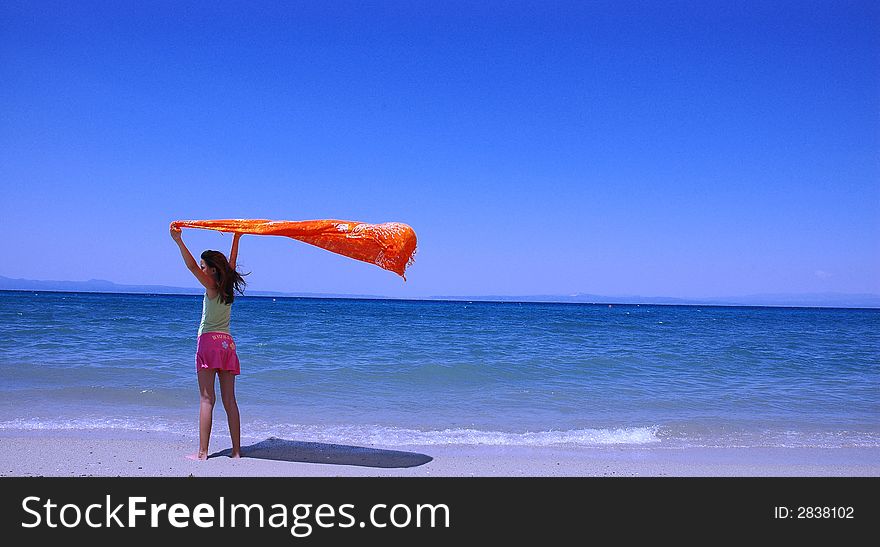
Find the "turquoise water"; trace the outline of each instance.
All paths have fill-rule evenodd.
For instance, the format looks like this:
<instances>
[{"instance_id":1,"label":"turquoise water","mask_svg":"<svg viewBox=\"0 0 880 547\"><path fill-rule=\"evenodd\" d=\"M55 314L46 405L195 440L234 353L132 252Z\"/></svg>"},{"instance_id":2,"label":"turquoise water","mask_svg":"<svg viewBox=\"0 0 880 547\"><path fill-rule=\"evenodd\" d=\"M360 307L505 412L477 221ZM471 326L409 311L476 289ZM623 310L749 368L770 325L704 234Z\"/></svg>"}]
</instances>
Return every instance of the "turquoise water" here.
<instances>
[{"instance_id":1,"label":"turquoise water","mask_svg":"<svg viewBox=\"0 0 880 547\"><path fill-rule=\"evenodd\" d=\"M395 446L414 444L566 445L622 445L652 447L727 446L880 447L880 310L514 303L239 297L234 305L232 327L242 365L237 388L245 439L262 439L271 435L296 440ZM0 429L130 429L196 434L198 396L194 364L195 338L201 311L201 296L26 292L0 292ZM220 403L215 410L215 433L225 433L225 417Z\"/></svg>"}]
</instances>

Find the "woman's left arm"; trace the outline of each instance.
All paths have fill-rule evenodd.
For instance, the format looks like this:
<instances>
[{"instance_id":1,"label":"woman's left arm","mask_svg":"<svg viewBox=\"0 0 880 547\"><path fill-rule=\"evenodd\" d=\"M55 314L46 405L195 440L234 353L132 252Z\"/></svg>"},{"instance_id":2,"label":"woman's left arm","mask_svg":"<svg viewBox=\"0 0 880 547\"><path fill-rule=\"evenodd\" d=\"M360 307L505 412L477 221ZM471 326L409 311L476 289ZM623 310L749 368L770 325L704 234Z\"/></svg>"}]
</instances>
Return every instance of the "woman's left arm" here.
<instances>
[{"instance_id":1,"label":"woman's left arm","mask_svg":"<svg viewBox=\"0 0 880 547\"><path fill-rule=\"evenodd\" d=\"M217 282L202 271L200 267L186 246L182 239L182 233L180 228L172 225L170 231L172 239L177 243L183 259L187 267L205 288L209 290L216 290Z\"/></svg>"}]
</instances>

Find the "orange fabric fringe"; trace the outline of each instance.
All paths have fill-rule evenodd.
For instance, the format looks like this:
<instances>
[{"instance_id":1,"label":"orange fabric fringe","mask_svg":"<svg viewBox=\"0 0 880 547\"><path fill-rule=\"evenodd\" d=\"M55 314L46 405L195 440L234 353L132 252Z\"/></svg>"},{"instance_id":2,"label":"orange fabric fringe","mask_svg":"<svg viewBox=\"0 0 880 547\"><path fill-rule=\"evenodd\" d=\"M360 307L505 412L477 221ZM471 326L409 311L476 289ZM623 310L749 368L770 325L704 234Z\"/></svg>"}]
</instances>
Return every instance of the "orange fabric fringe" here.
<instances>
[{"instance_id":1,"label":"orange fabric fringe","mask_svg":"<svg viewBox=\"0 0 880 547\"><path fill-rule=\"evenodd\" d=\"M382 268L396 273L405 279L405 269L413 263L416 249L416 236L414 230L406 224L394 222L375 224L338 220L277 221L259 219L227 219L225 220L181 220L172 222L170 226L178 228L199 228L231 233L284 236L311 244L341 255L377 265Z\"/></svg>"}]
</instances>

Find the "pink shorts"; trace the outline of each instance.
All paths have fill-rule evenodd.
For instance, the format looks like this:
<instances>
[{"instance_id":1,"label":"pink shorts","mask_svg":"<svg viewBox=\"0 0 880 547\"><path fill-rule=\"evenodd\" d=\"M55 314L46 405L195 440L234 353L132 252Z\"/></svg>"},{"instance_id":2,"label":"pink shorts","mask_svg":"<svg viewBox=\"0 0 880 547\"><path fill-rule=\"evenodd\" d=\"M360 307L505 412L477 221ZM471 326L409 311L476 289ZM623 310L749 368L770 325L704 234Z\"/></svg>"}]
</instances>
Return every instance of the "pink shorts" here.
<instances>
[{"instance_id":1,"label":"pink shorts","mask_svg":"<svg viewBox=\"0 0 880 547\"><path fill-rule=\"evenodd\" d=\"M216 369L232 373L234 375L240 374L240 365L235 344L231 335L221 332L206 332L198 337L196 357L196 370L209 369Z\"/></svg>"}]
</instances>

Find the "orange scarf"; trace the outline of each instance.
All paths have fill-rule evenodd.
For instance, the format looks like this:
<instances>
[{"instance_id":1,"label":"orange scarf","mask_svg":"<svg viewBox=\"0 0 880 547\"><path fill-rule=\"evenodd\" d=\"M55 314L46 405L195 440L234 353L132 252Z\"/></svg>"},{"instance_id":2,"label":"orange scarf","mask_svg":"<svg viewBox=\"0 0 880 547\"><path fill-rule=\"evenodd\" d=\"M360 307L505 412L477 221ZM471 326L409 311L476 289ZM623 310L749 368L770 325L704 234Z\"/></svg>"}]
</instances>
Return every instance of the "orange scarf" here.
<instances>
[{"instance_id":1,"label":"orange scarf","mask_svg":"<svg viewBox=\"0 0 880 547\"><path fill-rule=\"evenodd\" d=\"M414 230L406 224L393 222L378 224L370 224L351 221L335 220L275 221L260 219L227 219L223 220L181 220L172 222L170 226L178 228L200 228L232 233L285 236L314 245L338 254L373 264L396 273L405 279L405 269L413 263L416 246L416 236Z\"/></svg>"}]
</instances>

